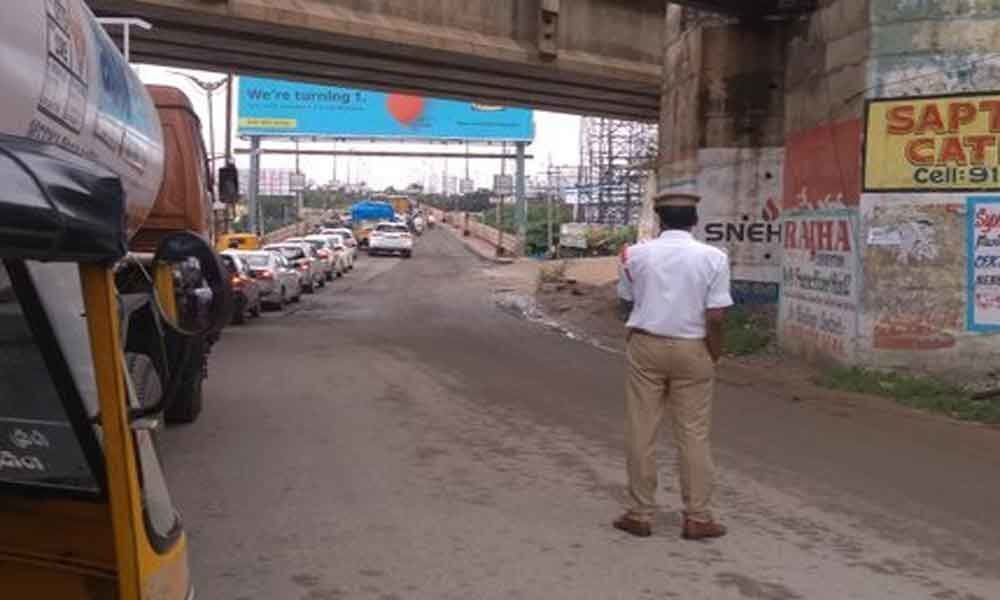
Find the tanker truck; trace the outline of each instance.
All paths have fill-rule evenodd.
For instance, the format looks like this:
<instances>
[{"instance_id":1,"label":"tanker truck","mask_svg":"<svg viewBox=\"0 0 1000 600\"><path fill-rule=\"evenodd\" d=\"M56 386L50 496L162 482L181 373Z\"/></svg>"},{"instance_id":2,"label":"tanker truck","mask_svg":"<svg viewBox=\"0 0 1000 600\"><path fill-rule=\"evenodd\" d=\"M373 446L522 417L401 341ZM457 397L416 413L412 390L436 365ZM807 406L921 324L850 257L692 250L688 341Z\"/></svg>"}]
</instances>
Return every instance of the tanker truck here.
<instances>
[{"instance_id":1,"label":"tanker truck","mask_svg":"<svg viewBox=\"0 0 1000 600\"><path fill-rule=\"evenodd\" d=\"M207 221L178 207L207 206L209 179L198 134L176 144L178 154L170 154L170 124L161 125L155 103L82 0L41 0L6 4L0 26L0 72L6 93L0 112L0 278L0 589L3 597L86 599L100 598L184 600L193 597L184 529L164 478L154 437L162 415L170 415L202 374L206 348L232 316L230 280L202 229ZM164 186L164 163L170 173Z\"/></svg>"},{"instance_id":2,"label":"tanker truck","mask_svg":"<svg viewBox=\"0 0 1000 600\"><path fill-rule=\"evenodd\" d=\"M190 231L212 241L212 181L198 119L187 97L178 89L161 86L145 88L102 29L76 1L50 0L30 3L37 6L6 9L0 63L8 91L0 118L0 132L18 135L58 147L108 168L120 178L128 201L127 230L133 260L123 261L115 272L120 294L147 294L151 285L145 264L163 238L178 231ZM202 384L208 372L208 359L215 337L194 336L181 364L158 364L161 380L168 370L180 380L166 417L171 422L193 422L203 409ZM126 342L130 357L155 354L148 344L156 344L149 319L136 319ZM180 275L177 283L197 285L190 273Z\"/></svg>"},{"instance_id":3,"label":"tanker truck","mask_svg":"<svg viewBox=\"0 0 1000 600\"><path fill-rule=\"evenodd\" d=\"M214 235L212 178L201 132L200 122L187 96L177 88L165 86L146 86L146 91L150 94L161 126L165 172L151 209L129 242L130 251L137 256L149 256L167 236L180 231L189 231L205 238L214 248ZM183 374L179 389L165 416L171 422L190 423L196 420L203 407L203 383L208 374L208 356L217 337L196 336L190 341L193 345L185 365L179 367ZM135 262L118 272L119 290L124 293L140 293L148 291L149 282ZM149 354L148 343L156 338L140 326L135 329L129 345L130 355Z\"/></svg>"}]
</instances>

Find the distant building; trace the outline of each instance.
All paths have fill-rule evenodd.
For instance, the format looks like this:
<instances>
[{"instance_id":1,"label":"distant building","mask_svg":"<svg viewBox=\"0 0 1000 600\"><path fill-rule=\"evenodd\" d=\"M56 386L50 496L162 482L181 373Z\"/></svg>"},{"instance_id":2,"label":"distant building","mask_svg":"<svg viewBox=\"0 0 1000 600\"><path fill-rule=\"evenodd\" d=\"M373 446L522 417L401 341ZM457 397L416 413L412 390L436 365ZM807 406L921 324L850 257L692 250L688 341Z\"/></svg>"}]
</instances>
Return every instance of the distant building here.
<instances>
[{"instance_id":1,"label":"distant building","mask_svg":"<svg viewBox=\"0 0 1000 600\"><path fill-rule=\"evenodd\" d=\"M294 169L265 168L260 170L259 178L258 191L258 195L277 196L290 196L294 195L292 181L295 173ZM246 197L248 190L250 178L248 169L241 169L239 172L239 178L240 192L241 196Z\"/></svg>"}]
</instances>

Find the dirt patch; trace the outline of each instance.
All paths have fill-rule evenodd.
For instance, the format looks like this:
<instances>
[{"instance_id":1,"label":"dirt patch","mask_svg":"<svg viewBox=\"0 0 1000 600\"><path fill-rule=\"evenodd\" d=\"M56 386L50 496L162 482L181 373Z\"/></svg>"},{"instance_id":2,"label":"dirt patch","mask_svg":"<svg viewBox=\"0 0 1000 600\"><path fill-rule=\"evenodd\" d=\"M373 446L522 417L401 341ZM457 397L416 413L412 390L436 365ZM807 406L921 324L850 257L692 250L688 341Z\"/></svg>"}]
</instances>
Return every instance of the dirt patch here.
<instances>
[{"instance_id":1,"label":"dirt patch","mask_svg":"<svg viewBox=\"0 0 1000 600\"><path fill-rule=\"evenodd\" d=\"M591 339L608 348L624 352L625 340L625 331L624 324L618 314L618 303L615 283L606 283L602 285L595 285L584 283L570 277L559 282L545 283L540 284L536 296L536 307L548 317L579 337Z\"/></svg>"}]
</instances>

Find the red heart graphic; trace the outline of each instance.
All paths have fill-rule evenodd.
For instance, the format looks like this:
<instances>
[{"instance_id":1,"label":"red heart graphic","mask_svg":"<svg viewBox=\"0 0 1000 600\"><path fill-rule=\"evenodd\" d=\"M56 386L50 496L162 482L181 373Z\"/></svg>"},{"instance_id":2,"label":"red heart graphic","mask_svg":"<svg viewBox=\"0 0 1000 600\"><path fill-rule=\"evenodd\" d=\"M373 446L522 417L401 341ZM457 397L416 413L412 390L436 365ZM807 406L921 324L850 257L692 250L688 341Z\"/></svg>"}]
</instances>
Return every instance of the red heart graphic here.
<instances>
[{"instance_id":1,"label":"red heart graphic","mask_svg":"<svg viewBox=\"0 0 1000 600\"><path fill-rule=\"evenodd\" d=\"M387 106L390 113L397 121L405 125L410 125L420 117L423 111L425 103L425 99L421 97L396 93L390 93L387 99Z\"/></svg>"}]
</instances>

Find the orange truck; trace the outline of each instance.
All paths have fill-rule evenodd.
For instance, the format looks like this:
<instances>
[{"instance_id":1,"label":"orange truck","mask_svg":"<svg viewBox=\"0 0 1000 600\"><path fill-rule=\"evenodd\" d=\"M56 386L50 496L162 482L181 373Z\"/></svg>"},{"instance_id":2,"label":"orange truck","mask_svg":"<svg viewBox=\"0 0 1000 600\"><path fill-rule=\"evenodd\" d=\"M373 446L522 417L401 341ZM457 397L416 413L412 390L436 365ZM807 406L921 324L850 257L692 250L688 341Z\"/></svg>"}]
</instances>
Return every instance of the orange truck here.
<instances>
[{"instance_id":1,"label":"orange truck","mask_svg":"<svg viewBox=\"0 0 1000 600\"><path fill-rule=\"evenodd\" d=\"M200 121L190 101L182 91L174 87L150 85L145 87L153 102L162 128L164 174L157 196L150 210L129 243L129 250L139 257L151 255L164 238L176 232L189 231L202 237L214 248L213 179L201 131ZM183 354L175 353L180 364L167 366L180 374L177 394L164 415L171 422L190 423L197 419L203 408L203 383L208 373L208 358L218 334L194 336L194 341ZM126 348L131 354L154 354L154 348L146 347L158 342L158 336L140 321L129 330ZM145 293L150 281L125 267L118 277L119 287L123 293Z\"/></svg>"},{"instance_id":2,"label":"orange truck","mask_svg":"<svg viewBox=\"0 0 1000 600\"><path fill-rule=\"evenodd\" d=\"M130 243L130 249L139 252L151 252L165 235L180 230L193 231L214 243L212 178L207 155L202 139L200 120L186 95L178 88L150 84L147 89L153 101L162 126L165 158L163 183L151 210Z\"/></svg>"}]
</instances>

